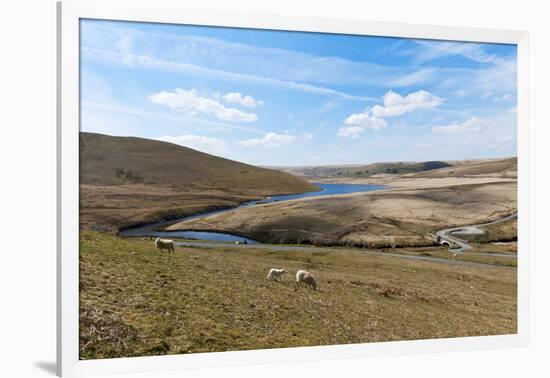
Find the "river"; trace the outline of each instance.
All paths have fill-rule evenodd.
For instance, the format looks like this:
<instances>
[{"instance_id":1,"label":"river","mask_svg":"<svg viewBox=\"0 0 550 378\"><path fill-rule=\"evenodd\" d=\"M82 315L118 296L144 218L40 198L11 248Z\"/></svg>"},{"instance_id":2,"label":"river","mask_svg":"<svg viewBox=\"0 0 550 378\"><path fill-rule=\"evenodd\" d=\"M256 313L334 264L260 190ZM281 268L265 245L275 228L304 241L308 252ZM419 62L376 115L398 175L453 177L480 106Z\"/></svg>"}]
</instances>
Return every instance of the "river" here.
<instances>
[{"instance_id":1,"label":"river","mask_svg":"<svg viewBox=\"0 0 550 378\"><path fill-rule=\"evenodd\" d=\"M277 195L254 201L244 203L237 207L233 208L213 211L185 217L179 219L152 224L140 227L132 228L121 231L119 235L125 237L166 237L192 239L220 242L236 242L250 244L257 244L260 242L244 237L225 233L215 232L181 231L157 231L158 228L166 226L187 220L205 217L227 211L233 211L240 208L250 207L260 204L278 202L309 197L317 197L340 194L347 194L372 191L384 189L383 185L351 184L313 183L322 189L318 191L285 195Z\"/></svg>"}]
</instances>

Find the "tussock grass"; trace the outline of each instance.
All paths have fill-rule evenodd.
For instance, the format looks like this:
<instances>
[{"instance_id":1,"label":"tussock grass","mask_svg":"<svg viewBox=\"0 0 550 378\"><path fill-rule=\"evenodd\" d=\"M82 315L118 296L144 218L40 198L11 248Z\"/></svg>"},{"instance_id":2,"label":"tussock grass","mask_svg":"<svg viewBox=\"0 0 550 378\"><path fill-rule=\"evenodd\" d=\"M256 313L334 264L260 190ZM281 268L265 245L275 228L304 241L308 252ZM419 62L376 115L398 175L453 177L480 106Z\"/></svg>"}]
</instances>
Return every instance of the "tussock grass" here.
<instances>
[{"instance_id":1,"label":"tussock grass","mask_svg":"<svg viewBox=\"0 0 550 378\"><path fill-rule=\"evenodd\" d=\"M162 254L155 250L149 240L119 238L109 234L84 230L81 234L80 263L80 356L85 359L288 347L515 333L517 329L516 269L494 267L456 266L384 256L379 256L351 250L273 251L246 249L177 248L175 254ZM292 274L298 269L308 269L316 275L319 284L318 291L303 288L295 290ZM290 273L283 282L268 281L265 276L271 267L284 267Z\"/></svg>"}]
</instances>

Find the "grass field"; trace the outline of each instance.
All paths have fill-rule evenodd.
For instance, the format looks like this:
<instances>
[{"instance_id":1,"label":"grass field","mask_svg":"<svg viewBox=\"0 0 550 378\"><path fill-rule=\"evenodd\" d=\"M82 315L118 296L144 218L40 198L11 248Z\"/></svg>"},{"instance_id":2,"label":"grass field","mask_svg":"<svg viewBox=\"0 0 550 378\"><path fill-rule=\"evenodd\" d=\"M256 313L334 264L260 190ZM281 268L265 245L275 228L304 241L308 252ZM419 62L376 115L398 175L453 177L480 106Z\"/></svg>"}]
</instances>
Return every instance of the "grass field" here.
<instances>
[{"instance_id":1,"label":"grass field","mask_svg":"<svg viewBox=\"0 0 550 378\"><path fill-rule=\"evenodd\" d=\"M482 335L511 334L517 332L516 269L503 267L456 265L369 254L354 250L271 251L251 249L176 248L176 253L168 255L155 251L150 240L122 239L106 233L83 231L81 235L80 262L80 355L82 359L270 348ZM292 275L299 268L310 270L317 276L320 290L300 289L295 291ZM267 270L273 267L285 267L291 274L284 282L266 281Z\"/></svg>"}]
</instances>

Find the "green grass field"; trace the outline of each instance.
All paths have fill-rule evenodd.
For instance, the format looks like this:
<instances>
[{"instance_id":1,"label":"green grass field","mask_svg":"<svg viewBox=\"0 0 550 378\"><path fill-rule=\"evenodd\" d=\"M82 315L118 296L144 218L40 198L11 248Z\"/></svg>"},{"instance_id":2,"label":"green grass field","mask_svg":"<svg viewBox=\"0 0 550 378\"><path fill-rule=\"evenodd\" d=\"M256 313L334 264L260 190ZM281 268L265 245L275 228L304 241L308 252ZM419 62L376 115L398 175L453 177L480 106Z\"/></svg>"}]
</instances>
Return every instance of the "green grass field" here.
<instances>
[{"instance_id":1,"label":"green grass field","mask_svg":"<svg viewBox=\"0 0 550 378\"><path fill-rule=\"evenodd\" d=\"M177 248L174 254L161 254L154 249L151 241L139 239L122 239L106 233L83 231L81 235L80 262L80 358L85 359L321 345L517 333L516 269L507 267L461 266L375 255L355 250L270 251L257 249L209 248ZM295 289L292 275L300 268L310 270L318 278L319 290ZM286 268L290 274L283 283L265 280L268 270L273 267Z\"/></svg>"}]
</instances>

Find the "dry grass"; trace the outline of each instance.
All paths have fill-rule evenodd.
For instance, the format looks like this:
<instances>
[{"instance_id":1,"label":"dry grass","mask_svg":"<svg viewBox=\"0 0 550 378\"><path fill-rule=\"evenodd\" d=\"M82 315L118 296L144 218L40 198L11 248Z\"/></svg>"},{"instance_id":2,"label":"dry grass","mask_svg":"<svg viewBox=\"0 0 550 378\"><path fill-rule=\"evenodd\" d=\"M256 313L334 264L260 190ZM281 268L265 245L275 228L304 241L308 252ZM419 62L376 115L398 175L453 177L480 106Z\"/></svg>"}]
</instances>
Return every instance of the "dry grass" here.
<instances>
[{"instance_id":1,"label":"dry grass","mask_svg":"<svg viewBox=\"0 0 550 378\"><path fill-rule=\"evenodd\" d=\"M116 232L125 226L156 222L216 209L234 207L245 201L261 198L237 193L225 192L221 190L213 190L175 189L168 186L135 184L113 185L89 185L81 184L80 189L80 224L81 228Z\"/></svg>"},{"instance_id":2,"label":"dry grass","mask_svg":"<svg viewBox=\"0 0 550 378\"><path fill-rule=\"evenodd\" d=\"M177 248L176 254L159 254L148 240L124 240L108 234L84 230L81 235L80 264L80 301L81 311L80 334L81 358L97 358L304 346L516 333L517 326L516 270L508 268L448 265L386 256L379 256L351 250L273 251L242 249ZM312 271L319 279L319 291L303 289L295 291L291 278L279 283L265 280L270 267L285 267L290 273L302 268Z\"/></svg>"},{"instance_id":3,"label":"dry grass","mask_svg":"<svg viewBox=\"0 0 550 378\"><path fill-rule=\"evenodd\" d=\"M504 222L486 226L481 228L485 233L483 236L482 240L476 240L482 242L500 242L517 241L517 219L508 222Z\"/></svg>"},{"instance_id":4,"label":"dry grass","mask_svg":"<svg viewBox=\"0 0 550 378\"><path fill-rule=\"evenodd\" d=\"M321 245L349 245L376 248L395 246L420 246L433 244L432 234L439 229L447 227L480 223L500 218L516 211L517 186L516 182L498 182L485 184L463 185L416 190L388 190L355 194L302 199L269 204L227 212L204 218L183 222L170 226L168 230L215 230L238 234L268 243L307 243Z\"/></svg>"},{"instance_id":5,"label":"dry grass","mask_svg":"<svg viewBox=\"0 0 550 378\"><path fill-rule=\"evenodd\" d=\"M440 259L478 263L501 266L513 267L517 267L516 247L515 243L504 243L500 244L472 244L474 250L456 255L446 247L439 246L416 248L412 247L392 249L381 249L382 252L394 254L402 254L412 256L420 256ZM500 256L501 254L507 256Z\"/></svg>"}]
</instances>

